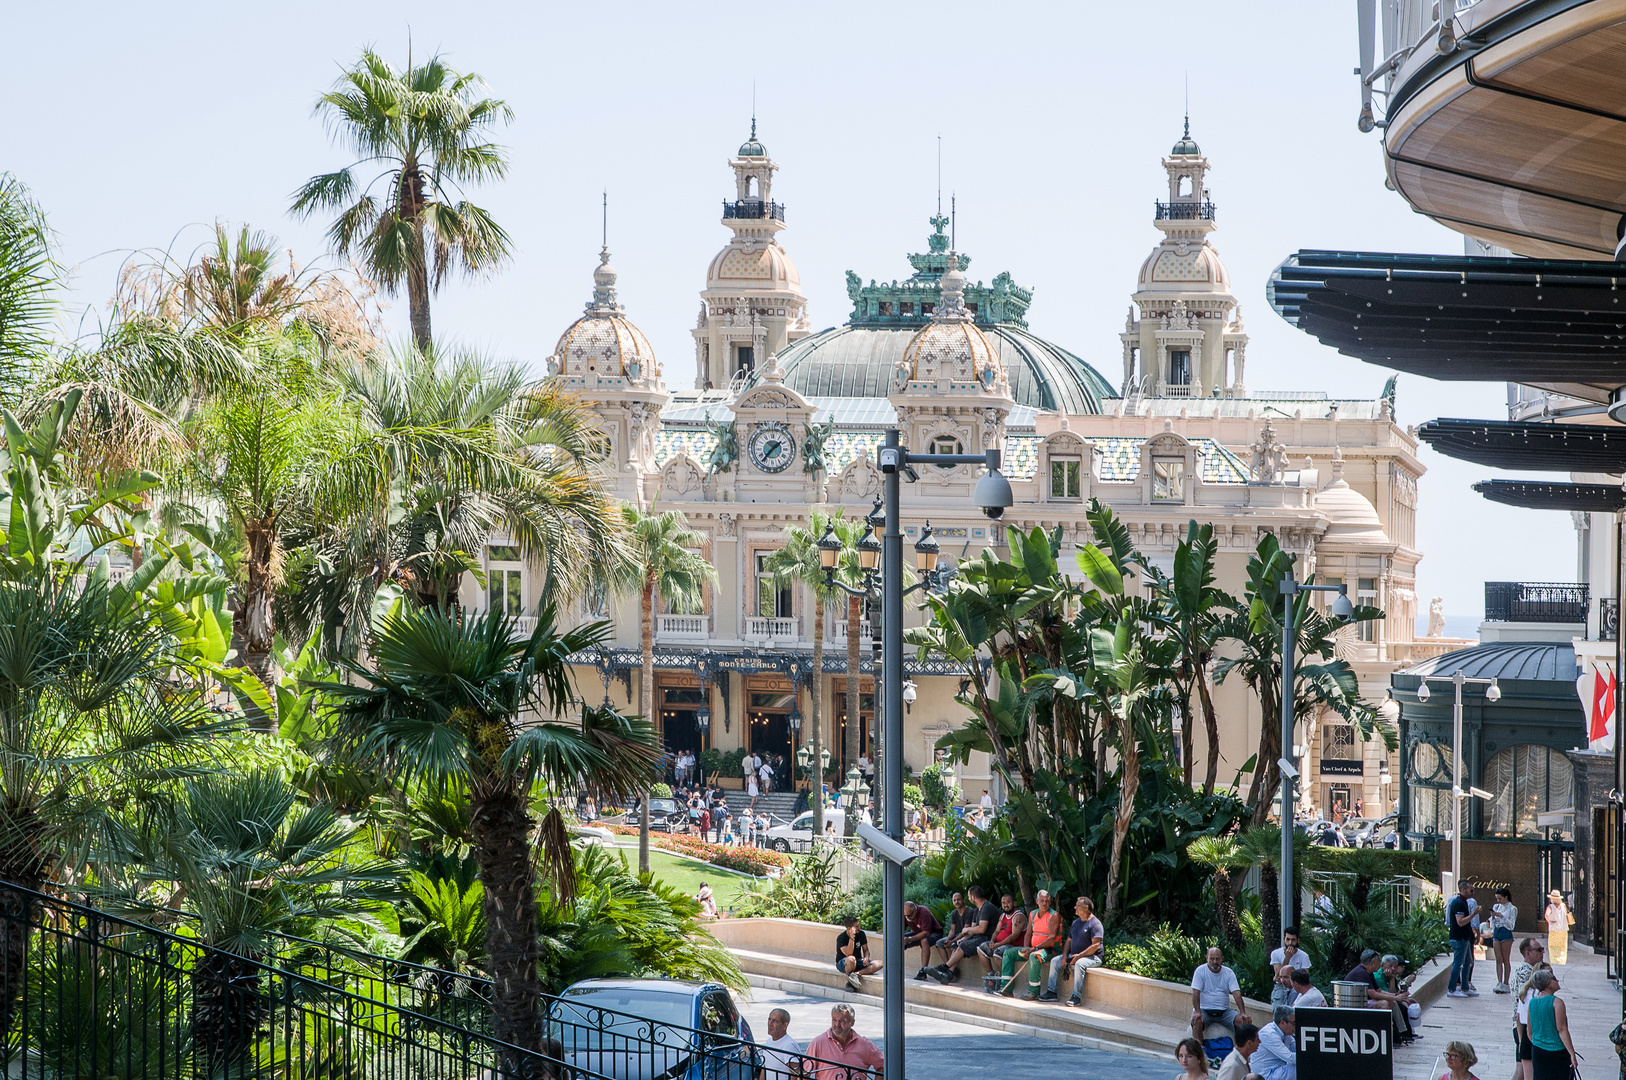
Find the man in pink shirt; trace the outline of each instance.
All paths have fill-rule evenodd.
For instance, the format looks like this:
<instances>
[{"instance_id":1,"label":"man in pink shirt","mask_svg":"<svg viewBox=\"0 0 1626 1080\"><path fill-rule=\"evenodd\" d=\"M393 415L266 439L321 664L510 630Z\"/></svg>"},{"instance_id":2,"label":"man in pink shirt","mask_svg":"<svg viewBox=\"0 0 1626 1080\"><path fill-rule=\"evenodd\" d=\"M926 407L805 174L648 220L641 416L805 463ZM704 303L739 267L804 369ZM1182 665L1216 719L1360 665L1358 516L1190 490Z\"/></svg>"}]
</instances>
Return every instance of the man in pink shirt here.
<instances>
[{"instance_id":1,"label":"man in pink shirt","mask_svg":"<svg viewBox=\"0 0 1626 1080\"><path fill-rule=\"evenodd\" d=\"M864 1071L873 1070L877 1080L883 1080L884 1057L877 1045L853 1031L855 1016L852 1006L842 1003L832 1007L830 1030L814 1038L807 1048L808 1059L804 1063L804 1075L810 1080L855 1080Z\"/></svg>"}]
</instances>

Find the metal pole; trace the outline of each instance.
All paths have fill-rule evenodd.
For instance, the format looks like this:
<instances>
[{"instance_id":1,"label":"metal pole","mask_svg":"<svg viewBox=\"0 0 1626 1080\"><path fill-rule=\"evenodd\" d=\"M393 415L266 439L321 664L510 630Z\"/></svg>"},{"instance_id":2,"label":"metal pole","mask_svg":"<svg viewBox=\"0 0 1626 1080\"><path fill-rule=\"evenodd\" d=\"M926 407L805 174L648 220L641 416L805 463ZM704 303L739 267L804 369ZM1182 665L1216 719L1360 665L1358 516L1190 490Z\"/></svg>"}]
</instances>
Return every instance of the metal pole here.
<instances>
[{"instance_id":1,"label":"metal pole","mask_svg":"<svg viewBox=\"0 0 1626 1080\"><path fill-rule=\"evenodd\" d=\"M882 556L883 709L884 820L879 825L891 840L902 843L903 801L903 552L900 505L901 460L884 476L885 526ZM904 1080L904 1018L903 867L890 859L884 861L884 1067L886 1080ZM899 447L899 433L894 427L884 433L883 449Z\"/></svg>"},{"instance_id":2,"label":"metal pole","mask_svg":"<svg viewBox=\"0 0 1626 1080\"><path fill-rule=\"evenodd\" d=\"M1452 786L1453 818L1451 863L1453 889L1460 889L1461 838L1464 830L1463 815L1463 795L1461 789L1462 764L1463 704L1464 676L1459 668L1453 676L1454 689Z\"/></svg>"},{"instance_id":3,"label":"metal pole","mask_svg":"<svg viewBox=\"0 0 1626 1080\"><path fill-rule=\"evenodd\" d=\"M1282 640L1281 717L1281 760L1291 760L1293 744L1296 627L1295 620L1296 583L1289 576L1283 583L1284 612ZM1280 911L1280 924L1283 929L1293 925L1293 898L1294 780L1281 772L1280 777L1281 811L1281 862L1278 886ZM1266 763L1259 763L1261 768L1267 768Z\"/></svg>"}]
</instances>

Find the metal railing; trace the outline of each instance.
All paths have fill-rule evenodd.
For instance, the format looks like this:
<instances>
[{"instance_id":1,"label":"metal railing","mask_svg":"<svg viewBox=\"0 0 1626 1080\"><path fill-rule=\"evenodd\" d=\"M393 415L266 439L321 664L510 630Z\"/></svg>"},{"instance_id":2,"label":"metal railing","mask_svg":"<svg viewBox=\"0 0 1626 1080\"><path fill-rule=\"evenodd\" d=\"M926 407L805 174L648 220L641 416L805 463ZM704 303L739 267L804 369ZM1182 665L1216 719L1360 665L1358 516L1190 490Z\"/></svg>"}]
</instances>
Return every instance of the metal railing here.
<instances>
[{"instance_id":1,"label":"metal railing","mask_svg":"<svg viewBox=\"0 0 1626 1080\"><path fill-rule=\"evenodd\" d=\"M1168 202L1156 201L1155 220L1215 220L1215 206L1213 202L1205 200L1201 202Z\"/></svg>"},{"instance_id":2,"label":"metal railing","mask_svg":"<svg viewBox=\"0 0 1626 1080\"><path fill-rule=\"evenodd\" d=\"M1495 622L1527 622L1586 623L1589 606L1589 586L1584 583L1509 582L1484 582L1485 620Z\"/></svg>"},{"instance_id":3,"label":"metal railing","mask_svg":"<svg viewBox=\"0 0 1626 1080\"><path fill-rule=\"evenodd\" d=\"M1611 641L1616 640L1618 636L1618 628L1619 612L1617 599L1610 597L1603 597L1598 600L1599 609L1598 626L1598 640Z\"/></svg>"},{"instance_id":4,"label":"metal railing","mask_svg":"<svg viewBox=\"0 0 1626 1080\"><path fill-rule=\"evenodd\" d=\"M785 220L785 208L782 204L755 199L748 199L731 201L724 199L723 204L723 219L762 219L767 218L781 221Z\"/></svg>"}]
</instances>

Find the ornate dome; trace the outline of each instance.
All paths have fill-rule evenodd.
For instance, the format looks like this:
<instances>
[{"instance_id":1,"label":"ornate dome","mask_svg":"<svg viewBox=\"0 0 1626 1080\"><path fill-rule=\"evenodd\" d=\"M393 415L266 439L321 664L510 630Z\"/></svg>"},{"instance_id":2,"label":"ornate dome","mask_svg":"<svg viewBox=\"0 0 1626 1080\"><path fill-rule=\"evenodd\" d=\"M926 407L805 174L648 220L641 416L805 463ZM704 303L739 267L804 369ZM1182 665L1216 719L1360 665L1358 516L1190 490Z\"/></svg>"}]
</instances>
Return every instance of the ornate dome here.
<instances>
[{"instance_id":1,"label":"ornate dome","mask_svg":"<svg viewBox=\"0 0 1626 1080\"><path fill-rule=\"evenodd\" d=\"M765 146L757 139L755 118L753 116L750 139L739 147L737 157L768 157Z\"/></svg>"},{"instance_id":2,"label":"ornate dome","mask_svg":"<svg viewBox=\"0 0 1626 1080\"><path fill-rule=\"evenodd\" d=\"M548 362L549 374L562 374L569 379L587 379L626 378L634 382L653 384L660 381L661 368L648 339L638 327L627 318L615 295L616 272L609 262L609 253L605 247L593 275L595 284L593 299L586 307L584 316L575 321L561 336Z\"/></svg>"},{"instance_id":3,"label":"ornate dome","mask_svg":"<svg viewBox=\"0 0 1626 1080\"><path fill-rule=\"evenodd\" d=\"M1213 247L1207 244L1194 242L1183 246L1177 242L1159 245L1143 263L1137 279L1138 290L1145 291L1201 292L1230 292L1230 284L1228 272Z\"/></svg>"},{"instance_id":4,"label":"ornate dome","mask_svg":"<svg viewBox=\"0 0 1626 1080\"><path fill-rule=\"evenodd\" d=\"M784 249L775 243L767 242L760 246L736 243L721 249L708 266L706 288L711 289L721 287L801 291L799 271Z\"/></svg>"},{"instance_id":5,"label":"ornate dome","mask_svg":"<svg viewBox=\"0 0 1626 1080\"><path fill-rule=\"evenodd\" d=\"M1199 147L1191 137L1189 129L1189 114L1185 120L1184 135L1176 142L1171 150L1171 156L1200 156L1201 152Z\"/></svg>"},{"instance_id":6,"label":"ornate dome","mask_svg":"<svg viewBox=\"0 0 1626 1080\"><path fill-rule=\"evenodd\" d=\"M912 382L937 383L945 379L956 388L975 384L986 392L1008 392L1008 383L997 351L984 333L977 326L964 301L965 277L951 251L949 270L941 276L941 298L929 323L917 331L906 346L894 370L894 387L902 391Z\"/></svg>"},{"instance_id":7,"label":"ornate dome","mask_svg":"<svg viewBox=\"0 0 1626 1080\"><path fill-rule=\"evenodd\" d=\"M1328 518L1330 524L1321 542L1357 544L1365 543L1388 544L1390 539L1384 533L1380 519L1372 503L1345 482L1342 475L1343 463L1341 458L1335 458L1333 466L1333 480L1316 494L1315 508Z\"/></svg>"}]
</instances>

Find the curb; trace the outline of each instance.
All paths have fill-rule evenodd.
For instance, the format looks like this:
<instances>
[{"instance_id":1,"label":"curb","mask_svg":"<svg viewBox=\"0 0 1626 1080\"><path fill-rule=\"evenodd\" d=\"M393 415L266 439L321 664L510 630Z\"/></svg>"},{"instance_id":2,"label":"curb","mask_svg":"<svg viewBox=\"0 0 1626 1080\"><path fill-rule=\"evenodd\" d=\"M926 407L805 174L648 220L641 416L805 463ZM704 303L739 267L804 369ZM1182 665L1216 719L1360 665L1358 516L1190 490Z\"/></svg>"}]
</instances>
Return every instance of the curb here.
<instances>
[{"instance_id":1,"label":"curb","mask_svg":"<svg viewBox=\"0 0 1626 1080\"><path fill-rule=\"evenodd\" d=\"M905 1012L1000 1031L1005 1033L1041 1038L1089 1049L1116 1052L1166 1062L1168 1053L1089 1036L945 1009L905 1001ZM856 996L880 1000L876 994L832 989L821 985L776 977L745 973L749 985L835 1001L846 1000Z\"/></svg>"}]
</instances>

